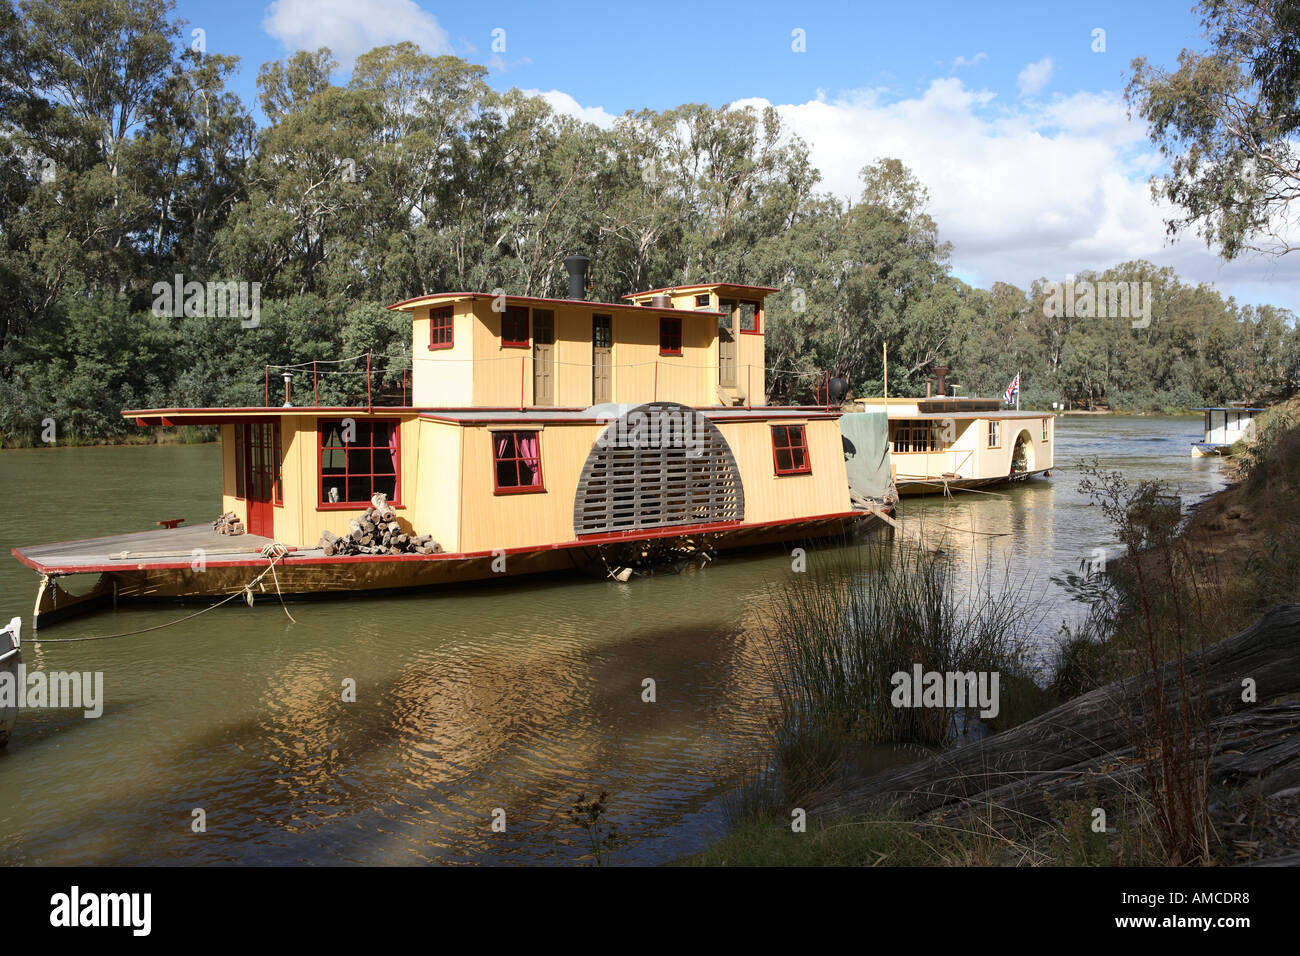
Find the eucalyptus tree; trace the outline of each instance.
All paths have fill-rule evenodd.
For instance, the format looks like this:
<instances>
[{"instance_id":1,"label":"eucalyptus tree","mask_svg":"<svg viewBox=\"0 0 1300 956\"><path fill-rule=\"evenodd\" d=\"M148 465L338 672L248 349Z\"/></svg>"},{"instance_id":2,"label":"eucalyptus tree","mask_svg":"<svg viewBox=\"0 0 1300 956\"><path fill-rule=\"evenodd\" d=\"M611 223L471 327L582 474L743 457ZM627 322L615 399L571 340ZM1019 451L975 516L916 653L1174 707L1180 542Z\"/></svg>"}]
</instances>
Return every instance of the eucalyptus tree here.
<instances>
[{"instance_id":1,"label":"eucalyptus tree","mask_svg":"<svg viewBox=\"0 0 1300 956\"><path fill-rule=\"evenodd\" d=\"M219 238L222 260L228 272L263 284L263 296L317 292L327 295L362 296L368 287L368 249L362 229L372 203L382 200L382 185L367 182L379 112L372 98L359 91L331 85L328 78L336 63L325 48L312 52L299 52L284 62L264 65L258 77L262 107L273 123L262 131L248 175L248 201L236 206Z\"/></svg>"},{"instance_id":2,"label":"eucalyptus tree","mask_svg":"<svg viewBox=\"0 0 1300 956\"><path fill-rule=\"evenodd\" d=\"M1300 151L1296 136L1300 121L1300 6L1292 0L1202 0L1199 7L1209 49L1204 52L1183 49L1175 70L1158 67L1141 56L1132 62L1133 73L1127 92L1129 102L1149 125L1151 136L1169 162L1169 174L1153 179L1153 193L1180 208L1166 224L1172 234L1192 229L1229 261L1250 250L1282 254L1298 247L1291 206L1300 194Z\"/></svg>"}]
</instances>

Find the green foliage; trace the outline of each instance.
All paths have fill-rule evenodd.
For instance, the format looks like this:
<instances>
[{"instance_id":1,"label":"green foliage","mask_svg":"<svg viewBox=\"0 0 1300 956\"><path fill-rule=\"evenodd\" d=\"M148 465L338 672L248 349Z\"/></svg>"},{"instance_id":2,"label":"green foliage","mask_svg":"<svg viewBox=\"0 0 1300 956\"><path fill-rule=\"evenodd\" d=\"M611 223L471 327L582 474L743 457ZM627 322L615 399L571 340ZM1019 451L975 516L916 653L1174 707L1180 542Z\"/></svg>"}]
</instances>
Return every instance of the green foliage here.
<instances>
[{"instance_id":1,"label":"green foliage","mask_svg":"<svg viewBox=\"0 0 1300 956\"><path fill-rule=\"evenodd\" d=\"M1046 279L1025 290L1002 282L976 290L953 276L924 185L899 160L880 156L861 169L861 194L848 202L821 192L806 144L783 126L775 110L686 104L671 110L628 112L606 130L555 113L541 98L488 88L485 68L401 42L359 56L347 84L335 84L330 50L303 51L259 68L259 103L270 124L260 129L226 84L238 61L188 49L170 0L0 0L0 296L0 423L6 443L34 442L42 419L53 416L86 441L122 438L121 407L261 403L267 367L373 354L375 401L400 401L410 345L406 320L381 306L426 292L504 290L517 295L564 295L563 257L577 251L592 256L591 297L610 302L632 290L711 280L773 286L765 318L770 400L808 402L827 374L845 376L858 396L882 392L886 343L890 394L922 395L935 365L947 364L962 394L998 394L1019 370L1026 403L1152 410L1290 395L1300 380L1300 352L1290 312L1240 306L1144 261L1078 278L1153 283L1150 326L1135 329L1127 319L1048 318ZM154 285L183 281L259 283L262 316L254 329L217 317L153 318ZM321 402L364 401L363 363L338 365L315 385ZM1286 60L1268 67L1265 86L1286 88Z\"/></svg>"},{"instance_id":2,"label":"green foliage","mask_svg":"<svg viewBox=\"0 0 1300 956\"><path fill-rule=\"evenodd\" d=\"M1005 724L1016 710L1023 718L1038 707L1040 693L1026 666L1022 635L1031 631L1038 605L1025 588L1006 580L980 579L968 593L955 577L955 567L946 557L904 544L879 541L846 563L812 568L778 591L768 653L778 707L774 726L780 791L795 801L832 784L845 751L866 746L913 744L936 748L950 742L979 708L960 710L950 706L899 706L895 698L894 674L911 675L918 664L923 672L999 674L1001 718Z\"/></svg>"},{"instance_id":3,"label":"green foliage","mask_svg":"<svg viewBox=\"0 0 1300 956\"><path fill-rule=\"evenodd\" d=\"M1134 73L1128 91L1128 101L1150 125L1152 138L1170 163L1170 175L1152 181L1153 194L1181 208L1181 214L1167 222L1172 234L1192 227L1228 260L1254 249L1280 253L1296 248L1286 237L1287 206L1300 190L1300 163L1295 136L1300 119L1295 107L1300 83L1300 53L1295 40L1300 24L1300 10L1293 0L1202 0L1199 6L1209 48L1207 52L1182 51L1177 70L1171 72L1139 58L1133 62Z\"/></svg>"}]
</instances>

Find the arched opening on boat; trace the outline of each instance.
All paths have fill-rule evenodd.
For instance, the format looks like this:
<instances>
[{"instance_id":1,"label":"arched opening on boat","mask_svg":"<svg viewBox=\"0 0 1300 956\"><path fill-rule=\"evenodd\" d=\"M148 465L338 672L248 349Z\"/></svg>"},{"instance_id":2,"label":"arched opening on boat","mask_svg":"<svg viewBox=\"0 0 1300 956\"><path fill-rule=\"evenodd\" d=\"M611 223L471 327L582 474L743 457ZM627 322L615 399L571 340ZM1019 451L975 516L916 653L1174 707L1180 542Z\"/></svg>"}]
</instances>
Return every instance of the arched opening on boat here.
<instances>
[{"instance_id":1,"label":"arched opening on boat","mask_svg":"<svg viewBox=\"0 0 1300 956\"><path fill-rule=\"evenodd\" d=\"M1014 444L1011 466L1011 477L1024 476L1034 471L1035 455L1033 441L1028 431L1022 430L1018 435Z\"/></svg>"},{"instance_id":2,"label":"arched opening on boat","mask_svg":"<svg viewBox=\"0 0 1300 956\"><path fill-rule=\"evenodd\" d=\"M574 529L577 536L625 532L669 526L741 521L744 517L744 490L734 455L718 427L693 408L670 402L654 402L632 408L607 425L585 461L579 478L574 507Z\"/></svg>"}]
</instances>

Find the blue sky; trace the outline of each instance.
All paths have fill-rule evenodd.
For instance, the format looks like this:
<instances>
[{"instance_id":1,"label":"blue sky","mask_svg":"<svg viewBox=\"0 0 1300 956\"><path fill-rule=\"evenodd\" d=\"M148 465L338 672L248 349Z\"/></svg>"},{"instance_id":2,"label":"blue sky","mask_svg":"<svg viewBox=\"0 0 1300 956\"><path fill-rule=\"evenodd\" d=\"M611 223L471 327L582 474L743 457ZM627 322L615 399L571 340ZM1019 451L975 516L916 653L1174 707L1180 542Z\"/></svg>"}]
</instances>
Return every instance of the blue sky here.
<instances>
[{"instance_id":1,"label":"blue sky","mask_svg":"<svg viewBox=\"0 0 1300 956\"><path fill-rule=\"evenodd\" d=\"M1138 257L1174 266L1187 279L1214 283L1243 301L1268 302L1300 310L1300 260L1260 258L1224 265L1193 235L1170 246L1145 182L1162 166L1140 123L1128 118L1122 95L1134 56L1172 66L1183 47L1202 48L1201 27L1190 2L843 4L807 2L605 4L515 3L456 4L408 0L178 0L176 14L204 32L208 51L239 55L243 67L232 87L255 107L257 67L299 48L331 47L345 64L369 47L411 38L430 53L452 53L491 67L490 84L536 91L561 110L606 125L625 110L670 108L685 103L776 105L788 127L808 142L826 189L843 196L857 192L857 170L882 154L901 157L931 189L931 211L953 248L954 272L981 286L1000 278L1024 285L1037 276L1056 278ZM795 52L795 30L803 31L804 51Z\"/></svg>"},{"instance_id":2,"label":"blue sky","mask_svg":"<svg viewBox=\"0 0 1300 956\"><path fill-rule=\"evenodd\" d=\"M1019 71L1029 62L1050 56L1055 64L1054 87L1059 92L1122 88L1129 63L1137 54L1171 64L1181 48L1198 44L1199 25L1188 2L1054 4L1049 2L891 4L797 3L686 3L562 5L558 3L431 3L413 3L433 17L446 33L447 51L484 65L492 58L493 30L503 29L506 49L491 79L494 86L563 90L585 105L598 105L612 113L646 107L662 109L700 100L718 106L736 99L760 96L775 102L796 102L841 90L880 86L899 94L917 93L935 76L974 71L988 88L1003 96L1015 96ZM243 70L236 89L246 101L253 102L257 70L261 63L285 56L291 47L263 28L270 0L179 0L176 14L206 31L209 50L241 56ZM1093 53L1093 29L1106 30L1106 52ZM805 30L805 52L792 51L792 30ZM321 3L304 3L304 9L321 11ZM300 36L310 36L310 24L304 23Z\"/></svg>"}]
</instances>

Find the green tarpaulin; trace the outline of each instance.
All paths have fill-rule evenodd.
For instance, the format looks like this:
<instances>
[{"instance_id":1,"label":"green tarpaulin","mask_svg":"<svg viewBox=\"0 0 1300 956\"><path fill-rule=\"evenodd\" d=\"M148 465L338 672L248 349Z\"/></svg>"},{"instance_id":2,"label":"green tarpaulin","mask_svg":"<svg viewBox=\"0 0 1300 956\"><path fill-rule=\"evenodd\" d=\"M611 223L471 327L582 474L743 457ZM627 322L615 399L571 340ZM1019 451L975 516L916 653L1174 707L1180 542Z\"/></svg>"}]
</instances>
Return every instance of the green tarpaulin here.
<instances>
[{"instance_id":1,"label":"green tarpaulin","mask_svg":"<svg viewBox=\"0 0 1300 956\"><path fill-rule=\"evenodd\" d=\"M850 489L860 496L879 499L884 498L890 482L890 463L888 451L888 419L885 409L843 414L839 419Z\"/></svg>"}]
</instances>

